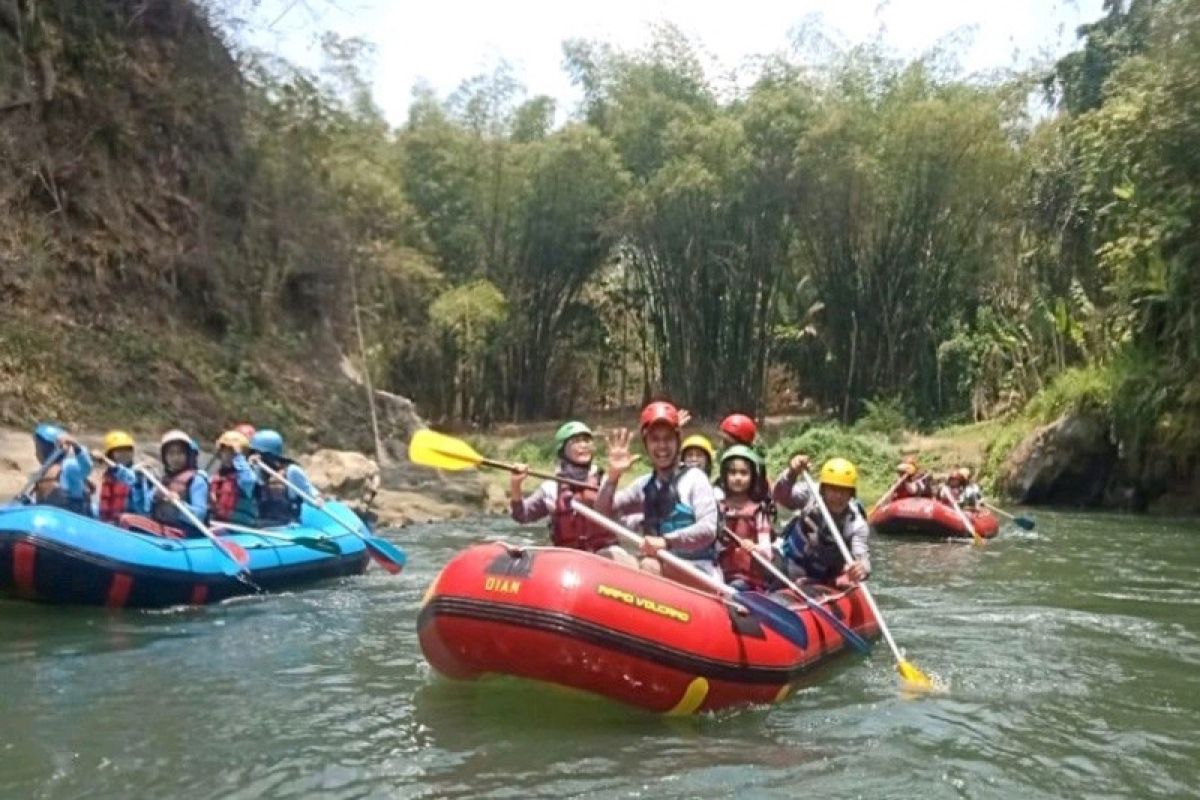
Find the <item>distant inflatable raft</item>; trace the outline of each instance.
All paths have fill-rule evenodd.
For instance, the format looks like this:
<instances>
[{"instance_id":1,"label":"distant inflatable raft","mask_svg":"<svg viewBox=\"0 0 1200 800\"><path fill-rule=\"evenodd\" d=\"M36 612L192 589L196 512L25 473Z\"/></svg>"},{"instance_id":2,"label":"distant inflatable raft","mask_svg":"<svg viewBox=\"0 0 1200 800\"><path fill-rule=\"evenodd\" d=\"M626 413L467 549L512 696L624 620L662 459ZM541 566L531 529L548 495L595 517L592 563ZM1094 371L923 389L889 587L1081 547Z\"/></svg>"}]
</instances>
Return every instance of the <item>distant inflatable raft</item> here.
<instances>
[{"instance_id":1,"label":"distant inflatable raft","mask_svg":"<svg viewBox=\"0 0 1200 800\"><path fill-rule=\"evenodd\" d=\"M222 573L222 556L208 539L166 539L125 530L54 507L13 505L0 507L0 591L6 595L45 602L135 608L209 603L254 591ZM265 529L271 536L239 533L224 537L241 545L249 553L249 570L254 582L266 590L280 590L322 579L362 573L366 568L369 556L362 541L318 510L305 506L299 525ZM347 523L367 533L366 527L348 506L330 501L325 507ZM337 543L333 554L290 541L295 537L323 537Z\"/></svg>"},{"instance_id":2,"label":"distant inflatable raft","mask_svg":"<svg viewBox=\"0 0 1200 800\"><path fill-rule=\"evenodd\" d=\"M902 498L880 506L869 517L869 523L879 534L940 538L974 538L952 507L942 502L926 498ZM990 511L963 509L965 514L980 537L987 539L997 535L1000 527L997 518Z\"/></svg>"},{"instance_id":3,"label":"distant inflatable raft","mask_svg":"<svg viewBox=\"0 0 1200 800\"><path fill-rule=\"evenodd\" d=\"M801 605L797 611L807 634L807 647L800 648L713 595L580 551L555 548L520 548L494 543L475 546L458 555L446 566L428 590L418 618L419 641L426 658L439 673L454 679L474 679L489 673L515 676L580 689L659 713L683 714L780 701L814 668L848 648L836 628ZM826 608L863 636L877 636L879 626L857 588L825 599Z\"/></svg>"}]
</instances>

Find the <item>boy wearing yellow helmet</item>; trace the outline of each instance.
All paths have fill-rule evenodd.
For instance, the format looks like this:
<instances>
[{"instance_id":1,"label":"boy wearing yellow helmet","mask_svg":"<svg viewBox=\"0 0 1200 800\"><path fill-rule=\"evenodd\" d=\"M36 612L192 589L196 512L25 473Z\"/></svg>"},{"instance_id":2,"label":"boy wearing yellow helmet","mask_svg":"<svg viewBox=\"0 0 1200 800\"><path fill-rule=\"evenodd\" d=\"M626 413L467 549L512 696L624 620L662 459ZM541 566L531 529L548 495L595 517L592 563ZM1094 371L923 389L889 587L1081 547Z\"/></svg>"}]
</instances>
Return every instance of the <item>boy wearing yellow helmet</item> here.
<instances>
[{"instance_id":1,"label":"boy wearing yellow helmet","mask_svg":"<svg viewBox=\"0 0 1200 800\"><path fill-rule=\"evenodd\" d=\"M802 455L794 458L776 486L786 482L789 490L786 494L776 492L777 503L782 498L799 512L784 531L782 551L790 574L794 577L843 587L867 578L870 572L869 549L869 525L853 504L857 490L857 468L844 458L832 458L823 464L819 473L820 498L812 496L805 483L797 485L794 480L799 472L808 468L808 459ZM853 561L846 563L820 508L821 502L825 505L852 555Z\"/></svg>"},{"instance_id":2,"label":"boy wearing yellow helmet","mask_svg":"<svg viewBox=\"0 0 1200 800\"><path fill-rule=\"evenodd\" d=\"M99 492L97 515L100 520L109 523L116 523L124 513L141 514L146 506L147 483L144 477L132 469L135 443L131 435L125 431L113 430L106 434L103 441L103 456L113 463L104 470Z\"/></svg>"},{"instance_id":3,"label":"boy wearing yellow helmet","mask_svg":"<svg viewBox=\"0 0 1200 800\"><path fill-rule=\"evenodd\" d=\"M681 445L681 461L686 466L700 469L711 478L713 465L716 455L712 442L705 436L696 434L685 438Z\"/></svg>"}]
</instances>

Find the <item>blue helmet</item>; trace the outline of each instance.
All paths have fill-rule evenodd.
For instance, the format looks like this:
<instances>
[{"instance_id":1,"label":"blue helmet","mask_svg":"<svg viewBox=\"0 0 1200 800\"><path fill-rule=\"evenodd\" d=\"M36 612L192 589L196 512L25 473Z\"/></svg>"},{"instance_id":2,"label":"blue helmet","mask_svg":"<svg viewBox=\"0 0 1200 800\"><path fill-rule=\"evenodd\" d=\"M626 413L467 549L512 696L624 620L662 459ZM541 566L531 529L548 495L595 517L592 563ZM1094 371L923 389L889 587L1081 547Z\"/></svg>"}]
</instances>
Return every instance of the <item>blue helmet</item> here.
<instances>
[{"instance_id":1,"label":"blue helmet","mask_svg":"<svg viewBox=\"0 0 1200 800\"><path fill-rule=\"evenodd\" d=\"M43 422L36 427L34 434L35 444L40 442L51 447L55 447L59 439L65 432L61 427L53 423Z\"/></svg>"},{"instance_id":2,"label":"blue helmet","mask_svg":"<svg viewBox=\"0 0 1200 800\"><path fill-rule=\"evenodd\" d=\"M264 429L256 432L250 441L250 447L252 451L256 451L262 454L269 455L279 458L284 458L284 439L276 430Z\"/></svg>"}]
</instances>

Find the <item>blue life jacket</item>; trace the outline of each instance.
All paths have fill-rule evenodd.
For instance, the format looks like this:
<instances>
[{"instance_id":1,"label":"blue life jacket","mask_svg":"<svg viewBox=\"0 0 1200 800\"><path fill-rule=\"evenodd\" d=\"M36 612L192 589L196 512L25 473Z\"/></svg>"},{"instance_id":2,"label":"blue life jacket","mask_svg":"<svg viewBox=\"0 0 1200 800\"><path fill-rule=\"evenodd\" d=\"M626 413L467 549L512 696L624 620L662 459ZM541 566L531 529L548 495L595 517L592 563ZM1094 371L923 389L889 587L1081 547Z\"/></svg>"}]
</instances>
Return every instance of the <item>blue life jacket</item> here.
<instances>
[{"instance_id":1,"label":"blue life jacket","mask_svg":"<svg viewBox=\"0 0 1200 800\"><path fill-rule=\"evenodd\" d=\"M643 488L643 517L642 526L647 535L662 536L695 524L696 520L694 510L680 500L677 486L678 482L688 469L696 468L684 466L676 471L671 480L664 488L660 486L657 477L652 475ZM685 559L714 561L717 554L715 539L712 544L700 550L686 551L671 550L672 554Z\"/></svg>"},{"instance_id":2,"label":"blue life jacket","mask_svg":"<svg viewBox=\"0 0 1200 800\"><path fill-rule=\"evenodd\" d=\"M818 581L831 581L845 569L846 562L834 538L818 509L812 509L808 512L794 516L783 532L782 552L785 556L802 569L809 578ZM805 530L811 533L805 536Z\"/></svg>"}]
</instances>

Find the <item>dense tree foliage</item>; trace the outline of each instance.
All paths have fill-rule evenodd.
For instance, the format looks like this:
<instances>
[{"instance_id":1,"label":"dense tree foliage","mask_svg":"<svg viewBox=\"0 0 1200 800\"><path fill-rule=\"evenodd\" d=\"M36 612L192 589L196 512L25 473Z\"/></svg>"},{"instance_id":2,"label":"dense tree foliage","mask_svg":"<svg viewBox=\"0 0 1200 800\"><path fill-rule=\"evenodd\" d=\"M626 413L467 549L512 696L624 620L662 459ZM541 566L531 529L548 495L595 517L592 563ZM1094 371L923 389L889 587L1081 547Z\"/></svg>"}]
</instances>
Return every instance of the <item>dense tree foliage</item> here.
<instances>
[{"instance_id":1,"label":"dense tree foliage","mask_svg":"<svg viewBox=\"0 0 1200 800\"><path fill-rule=\"evenodd\" d=\"M362 311L367 366L380 386L413 396L435 417L488 421L560 415L667 393L702 413L765 409L780 381L842 417L855 418L873 398L925 419L992 416L1019 407L1070 370L1088 369L1107 387L1114 423L1131 452L1195 453L1200 444L1200 100L1200 0L1108 0L1102 18L1080 29L1080 47L1046 71L987 80L963 78L941 54L902 63L875 45L809 58L802 52L763 59L753 82L738 89L709 75L695 45L671 27L660 28L648 48L629 53L592 40L564 44L564 66L584 95L579 108L559 109L552 98L528 97L507 66L468 80L447 98L418 89L405 124L392 129L372 103L364 71L371 53L357 42L328 39L326 69L314 74L246 53L221 94L184 94L228 130L224 174L194 168L174 194L223 206L220 227L205 226L208 258L199 272L178 258L168 266L172 291L199 300L217 329L261 336L320 323L346 342L350 305ZM39 156L16 153L32 165L19 193L51 198L65 217L78 212L37 168ZM116 4L103 13L144 26L170 4ZM17 47L29 87L35 88L38 43L27 37ZM1031 119L1028 100L1040 85L1055 108ZM121 121L111 114L102 132L118 148L125 140ZM67 50L79 39L63 32L44 38ZM127 62L110 59L104 69L131 71Z\"/></svg>"}]
</instances>

